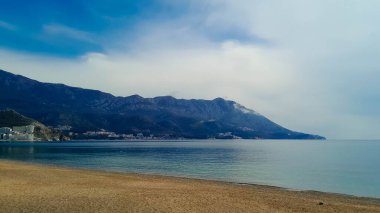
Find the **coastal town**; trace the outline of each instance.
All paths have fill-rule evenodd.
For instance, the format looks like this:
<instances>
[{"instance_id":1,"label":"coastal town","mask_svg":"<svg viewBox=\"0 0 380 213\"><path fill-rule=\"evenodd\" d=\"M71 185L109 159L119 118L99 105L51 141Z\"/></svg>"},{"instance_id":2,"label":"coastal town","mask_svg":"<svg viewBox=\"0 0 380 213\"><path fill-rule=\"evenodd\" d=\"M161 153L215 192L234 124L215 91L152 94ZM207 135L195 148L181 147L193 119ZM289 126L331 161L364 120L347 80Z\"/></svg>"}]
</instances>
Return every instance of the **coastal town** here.
<instances>
[{"instance_id":1,"label":"coastal town","mask_svg":"<svg viewBox=\"0 0 380 213\"><path fill-rule=\"evenodd\" d=\"M179 139L185 139L182 137L175 137L169 134L162 135L158 136L158 135L144 133L140 132L132 133L115 133L115 132L104 129L100 129L91 131L79 132L74 131L72 127L67 125L59 125L61 126L51 127L50 128L60 132L66 135L72 139L75 140L84 140L88 139L93 140L91 139L106 140L156 140Z\"/></svg>"},{"instance_id":2,"label":"coastal town","mask_svg":"<svg viewBox=\"0 0 380 213\"><path fill-rule=\"evenodd\" d=\"M173 139L174 137L170 135L156 136L152 134L134 133L136 134L118 134L114 132L101 129L95 131L77 132L73 131L71 126L65 125L61 125L54 127L48 127L48 128L65 136L65 140L71 140L69 139L78 140L158 140ZM26 126L22 126L4 127L0 127L0 141L22 141L27 142L40 141L41 139L35 137L35 125L28 125ZM56 140L46 140L49 141L58 141ZM177 139L185 139L183 138L174 138Z\"/></svg>"},{"instance_id":3,"label":"coastal town","mask_svg":"<svg viewBox=\"0 0 380 213\"><path fill-rule=\"evenodd\" d=\"M48 127L57 132L59 132L67 136L68 139L79 140L84 140L88 139L91 140L95 139L102 140L156 140L179 139L186 139L184 138L180 138L169 135L158 136L151 134L136 133L122 134L118 134L114 132L105 130L106 129L100 129L96 131L88 131L80 133L73 131L71 126L63 125L64 126ZM28 125L26 126L15 126L11 128L9 127L0 127L0 141L25 141L27 142L40 141L40 139L34 136L35 132L35 125ZM230 132L220 133L213 139L240 139L239 137L235 136Z\"/></svg>"},{"instance_id":4,"label":"coastal town","mask_svg":"<svg viewBox=\"0 0 380 213\"><path fill-rule=\"evenodd\" d=\"M34 141L34 125L28 125L26 126L14 126L13 128L5 127L1 127L0 130L0 141Z\"/></svg>"}]
</instances>

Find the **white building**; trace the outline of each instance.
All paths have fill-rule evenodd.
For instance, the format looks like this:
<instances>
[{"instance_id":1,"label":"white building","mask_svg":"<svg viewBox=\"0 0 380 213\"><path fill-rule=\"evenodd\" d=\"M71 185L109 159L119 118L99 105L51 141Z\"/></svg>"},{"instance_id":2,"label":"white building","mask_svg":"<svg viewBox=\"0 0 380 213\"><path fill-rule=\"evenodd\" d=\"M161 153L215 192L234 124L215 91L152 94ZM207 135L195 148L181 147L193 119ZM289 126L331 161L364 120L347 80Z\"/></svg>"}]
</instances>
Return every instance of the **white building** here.
<instances>
[{"instance_id":1,"label":"white building","mask_svg":"<svg viewBox=\"0 0 380 213\"><path fill-rule=\"evenodd\" d=\"M29 125L27 126L15 126L13 127L13 131L16 132L26 134L33 134L34 132L34 125Z\"/></svg>"},{"instance_id":2,"label":"white building","mask_svg":"<svg viewBox=\"0 0 380 213\"><path fill-rule=\"evenodd\" d=\"M8 134L12 132L12 129L8 127L1 127L0 130L0 134Z\"/></svg>"},{"instance_id":3,"label":"white building","mask_svg":"<svg viewBox=\"0 0 380 213\"><path fill-rule=\"evenodd\" d=\"M1 127L0 130L0 140L9 140L9 135L12 131L12 129L7 127Z\"/></svg>"},{"instance_id":4,"label":"white building","mask_svg":"<svg viewBox=\"0 0 380 213\"><path fill-rule=\"evenodd\" d=\"M13 127L13 129L6 127L4 127L0 128L0 140L11 141L34 141L34 125L29 125L27 126L17 126Z\"/></svg>"}]
</instances>

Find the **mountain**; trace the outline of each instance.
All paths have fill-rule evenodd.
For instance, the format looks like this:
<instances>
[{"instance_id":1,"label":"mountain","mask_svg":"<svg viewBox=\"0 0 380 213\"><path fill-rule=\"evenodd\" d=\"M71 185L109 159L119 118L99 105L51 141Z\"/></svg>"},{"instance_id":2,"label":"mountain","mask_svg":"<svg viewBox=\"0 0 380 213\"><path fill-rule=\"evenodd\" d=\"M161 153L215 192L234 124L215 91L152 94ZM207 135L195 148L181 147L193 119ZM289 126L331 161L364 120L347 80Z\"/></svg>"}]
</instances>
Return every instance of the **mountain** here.
<instances>
[{"instance_id":1,"label":"mountain","mask_svg":"<svg viewBox=\"0 0 380 213\"><path fill-rule=\"evenodd\" d=\"M12 128L15 126L23 126L34 125L34 136L36 140L59 140L65 137L60 135L60 133L51 129L47 127L41 123L30 118L24 116L20 114L13 110L0 110L0 127L7 127ZM65 139L67 139L66 136Z\"/></svg>"},{"instance_id":2,"label":"mountain","mask_svg":"<svg viewBox=\"0 0 380 213\"><path fill-rule=\"evenodd\" d=\"M61 84L44 83L0 70L0 109L10 108L50 126L67 125L72 127L72 131L77 132L95 131L103 129L117 133L135 134L139 133L176 138L180 137L189 138L228 138L234 136L245 138L283 139L324 139L320 136L291 131L271 121L262 115L235 102L218 98L211 100L190 100L178 99L168 96L145 98L135 95L127 97L118 97L99 91L72 87Z\"/></svg>"}]
</instances>

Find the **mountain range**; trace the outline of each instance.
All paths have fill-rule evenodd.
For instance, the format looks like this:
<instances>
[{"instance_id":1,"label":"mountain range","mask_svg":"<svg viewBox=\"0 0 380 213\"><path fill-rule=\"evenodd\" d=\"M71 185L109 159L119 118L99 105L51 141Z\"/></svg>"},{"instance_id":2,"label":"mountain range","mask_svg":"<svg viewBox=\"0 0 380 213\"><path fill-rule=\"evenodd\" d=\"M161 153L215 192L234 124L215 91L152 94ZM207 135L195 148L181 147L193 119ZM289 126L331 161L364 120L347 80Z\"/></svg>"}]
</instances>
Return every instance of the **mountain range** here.
<instances>
[{"instance_id":1,"label":"mountain range","mask_svg":"<svg viewBox=\"0 0 380 213\"><path fill-rule=\"evenodd\" d=\"M233 101L217 98L213 100L203 100L193 99L189 100L179 99L169 96L164 96L152 98L144 98L138 95L134 95L126 97L119 97L100 91L67 86L63 84L43 83L23 76L0 70L0 109L12 109L49 126L55 126L66 125L72 127L72 131L77 132L95 131L102 129L120 134L136 134L153 135L171 138L182 138L197 139L238 137L248 139L324 139L324 137L289 130L273 122L264 116Z\"/></svg>"}]
</instances>

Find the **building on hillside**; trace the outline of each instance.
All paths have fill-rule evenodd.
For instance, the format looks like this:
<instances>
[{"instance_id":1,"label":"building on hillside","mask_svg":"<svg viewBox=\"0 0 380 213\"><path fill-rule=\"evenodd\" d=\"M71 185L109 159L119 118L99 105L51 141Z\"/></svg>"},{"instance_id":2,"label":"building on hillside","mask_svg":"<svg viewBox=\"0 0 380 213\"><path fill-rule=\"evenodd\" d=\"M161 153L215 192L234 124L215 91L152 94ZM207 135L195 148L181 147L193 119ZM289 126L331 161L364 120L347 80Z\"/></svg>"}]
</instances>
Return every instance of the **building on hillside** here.
<instances>
[{"instance_id":1,"label":"building on hillside","mask_svg":"<svg viewBox=\"0 0 380 213\"><path fill-rule=\"evenodd\" d=\"M9 140L9 135L12 131L12 129L8 127L1 127L0 130L0 140Z\"/></svg>"},{"instance_id":2,"label":"building on hillside","mask_svg":"<svg viewBox=\"0 0 380 213\"><path fill-rule=\"evenodd\" d=\"M12 129L8 127L1 127L0 130L0 134L8 134L12 132Z\"/></svg>"},{"instance_id":3,"label":"building on hillside","mask_svg":"<svg viewBox=\"0 0 380 213\"><path fill-rule=\"evenodd\" d=\"M34 125L29 125L27 126L17 126L13 127L13 129L6 127L4 127L0 128L0 140L11 141L34 141Z\"/></svg>"},{"instance_id":4,"label":"building on hillside","mask_svg":"<svg viewBox=\"0 0 380 213\"><path fill-rule=\"evenodd\" d=\"M13 129L14 132L18 132L24 134L33 134L34 132L34 125L29 125L27 126L14 126Z\"/></svg>"}]
</instances>

